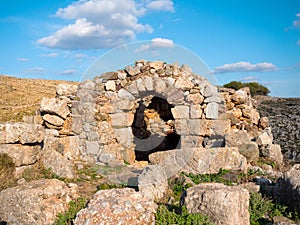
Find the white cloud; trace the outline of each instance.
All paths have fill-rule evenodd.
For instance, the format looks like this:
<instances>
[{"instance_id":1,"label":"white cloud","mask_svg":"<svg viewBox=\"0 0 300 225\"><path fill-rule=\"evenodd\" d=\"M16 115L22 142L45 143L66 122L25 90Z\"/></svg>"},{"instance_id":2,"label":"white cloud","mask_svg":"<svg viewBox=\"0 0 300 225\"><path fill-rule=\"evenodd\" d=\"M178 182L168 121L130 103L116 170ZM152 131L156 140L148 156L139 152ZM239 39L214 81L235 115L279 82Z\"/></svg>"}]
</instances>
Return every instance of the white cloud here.
<instances>
[{"instance_id":1,"label":"white cloud","mask_svg":"<svg viewBox=\"0 0 300 225\"><path fill-rule=\"evenodd\" d=\"M36 67L32 67L34 68L30 68L23 71L24 74L44 74L45 70L44 68Z\"/></svg>"},{"instance_id":2,"label":"white cloud","mask_svg":"<svg viewBox=\"0 0 300 225\"><path fill-rule=\"evenodd\" d=\"M142 52L159 48L170 48L174 47L174 43L173 40L169 39L161 38L155 38L153 39L152 39L150 44L146 45L142 45L135 51L138 52Z\"/></svg>"},{"instance_id":3,"label":"white cloud","mask_svg":"<svg viewBox=\"0 0 300 225\"><path fill-rule=\"evenodd\" d=\"M242 81L253 82L257 82L257 77L253 76L249 76L239 79Z\"/></svg>"},{"instance_id":4,"label":"white cloud","mask_svg":"<svg viewBox=\"0 0 300 225\"><path fill-rule=\"evenodd\" d=\"M63 70L65 71L60 72L60 74L65 75L73 75L76 71L77 70L69 69L67 70Z\"/></svg>"},{"instance_id":5,"label":"white cloud","mask_svg":"<svg viewBox=\"0 0 300 225\"><path fill-rule=\"evenodd\" d=\"M74 55L74 58L81 59L81 58L85 58L90 57L88 55L80 53L78 53Z\"/></svg>"},{"instance_id":6,"label":"white cloud","mask_svg":"<svg viewBox=\"0 0 300 225\"><path fill-rule=\"evenodd\" d=\"M264 62L255 64L252 64L248 62L236 62L238 63L226 64L215 68L214 73L221 73L240 72L266 72L273 71L277 70L277 67L273 64L268 62Z\"/></svg>"},{"instance_id":7,"label":"white cloud","mask_svg":"<svg viewBox=\"0 0 300 225\"><path fill-rule=\"evenodd\" d=\"M135 40L137 33L145 32L149 33L153 32L153 28L148 24L140 23L139 18L149 11L153 10L166 11L174 11L172 0L157 0L153 1L127 0L79 0L63 8L58 9L55 15L56 16L66 20L72 20L75 22L72 22L58 30L54 33L46 37L39 39L37 43L46 47L64 49L80 49L103 48L110 48L131 41Z\"/></svg>"},{"instance_id":8,"label":"white cloud","mask_svg":"<svg viewBox=\"0 0 300 225\"><path fill-rule=\"evenodd\" d=\"M169 11L174 12L174 3L172 1L168 0L155 0L153 1L149 1L151 2L147 3L146 7L149 9L154 10L158 10Z\"/></svg>"},{"instance_id":9,"label":"white cloud","mask_svg":"<svg viewBox=\"0 0 300 225\"><path fill-rule=\"evenodd\" d=\"M15 60L19 61L24 62L30 61L30 58L20 57L19 57Z\"/></svg>"},{"instance_id":10,"label":"white cloud","mask_svg":"<svg viewBox=\"0 0 300 225\"><path fill-rule=\"evenodd\" d=\"M42 54L39 56L45 57L54 58L59 56L59 53L50 53L48 54Z\"/></svg>"}]
</instances>

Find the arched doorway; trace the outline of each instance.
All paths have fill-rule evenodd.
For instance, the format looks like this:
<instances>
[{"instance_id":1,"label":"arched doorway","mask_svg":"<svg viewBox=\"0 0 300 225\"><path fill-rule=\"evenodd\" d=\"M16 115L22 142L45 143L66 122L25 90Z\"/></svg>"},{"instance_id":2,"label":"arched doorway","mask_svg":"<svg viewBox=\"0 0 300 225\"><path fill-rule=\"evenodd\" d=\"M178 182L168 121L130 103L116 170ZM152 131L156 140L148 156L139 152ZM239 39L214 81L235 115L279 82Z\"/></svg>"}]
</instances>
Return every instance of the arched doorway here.
<instances>
[{"instance_id":1,"label":"arched doorway","mask_svg":"<svg viewBox=\"0 0 300 225\"><path fill-rule=\"evenodd\" d=\"M134 137L135 151L136 161L149 161L149 155L153 152L170 150L180 148L180 135L177 134L175 129L174 118L171 111L172 105L168 103L165 99L155 96L147 96L142 99L138 102L139 106L138 106L134 115L134 120L132 126L132 130Z\"/></svg>"}]
</instances>

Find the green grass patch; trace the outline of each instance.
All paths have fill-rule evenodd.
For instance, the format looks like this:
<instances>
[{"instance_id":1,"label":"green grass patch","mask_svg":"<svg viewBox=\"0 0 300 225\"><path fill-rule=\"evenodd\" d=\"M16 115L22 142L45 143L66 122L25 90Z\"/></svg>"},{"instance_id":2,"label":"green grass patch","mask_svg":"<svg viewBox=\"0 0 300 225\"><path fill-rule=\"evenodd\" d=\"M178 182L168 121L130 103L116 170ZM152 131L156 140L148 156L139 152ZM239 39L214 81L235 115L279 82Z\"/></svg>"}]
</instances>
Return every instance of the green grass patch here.
<instances>
[{"instance_id":1,"label":"green grass patch","mask_svg":"<svg viewBox=\"0 0 300 225\"><path fill-rule=\"evenodd\" d=\"M212 225L214 224L210 222L208 217L200 214L192 213L188 213L186 209L186 207L182 207L179 214L176 212L176 208L171 206L167 206L163 204L160 204L155 215L157 225L166 225L170 224L185 225Z\"/></svg>"},{"instance_id":2,"label":"green grass patch","mask_svg":"<svg viewBox=\"0 0 300 225\"><path fill-rule=\"evenodd\" d=\"M250 196L249 208L250 218L250 224L253 225L265 225L271 222L272 222L272 218L276 216L283 216L293 220L297 222L300 222L300 220L299 215L295 212L289 212L287 211L287 207L279 204L275 202L271 198L263 197L261 193L251 193Z\"/></svg>"},{"instance_id":3,"label":"green grass patch","mask_svg":"<svg viewBox=\"0 0 300 225\"><path fill-rule=\"evenodd\" d=\"M64 213L60 213L57 215L57 219L55 221L53 225L72 225L77 213L83 208L86 206L86 200L83 198L79 198L73 201L70 201L68 211L67 211Z\"/></svg>"}]
</instances>

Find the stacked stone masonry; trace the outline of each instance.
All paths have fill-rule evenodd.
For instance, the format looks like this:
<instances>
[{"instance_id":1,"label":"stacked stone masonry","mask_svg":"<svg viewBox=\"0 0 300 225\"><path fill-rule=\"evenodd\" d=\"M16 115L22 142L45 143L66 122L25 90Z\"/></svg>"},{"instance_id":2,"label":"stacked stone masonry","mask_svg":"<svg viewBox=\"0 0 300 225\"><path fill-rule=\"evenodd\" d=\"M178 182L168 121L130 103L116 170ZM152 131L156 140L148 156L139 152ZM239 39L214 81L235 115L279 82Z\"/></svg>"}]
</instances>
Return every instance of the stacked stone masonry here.
<instances>
[{"instance_id":1,"label":"stacked stone masonry","mask_svg":"<svg viewBox=\"0 0 300 225\"><path fill-rule=\"evenodd\" d=\"M134 66L128 66L123 70L106 73L91 80L86 80L79 85L78 92L78 101L73 103L72 111L73 121L73 132L80 136L80 146L82 156L89 161L93 161L106 163L112 160L124 160L132 164L136 158L135 149L150 153L162 148L164 137L173 133L181 136L181 140L174 148L185 147L180 145L189 144L191 139L210 137L213 129L213 121L218 119L220 104L224 104L216 87L212 85L203 77L193 74L190 68L185 65L180 67L176 64L166 64L159 61L153 62L137 61ZM188 147L199 147L203 145L203 141L199 141L194 145ZM224 120L226 127L230 127L229 122ZM225 134L222 129L220 135ZM141 149L140 145L147 149Z\"/></svg>"}]
</instances>

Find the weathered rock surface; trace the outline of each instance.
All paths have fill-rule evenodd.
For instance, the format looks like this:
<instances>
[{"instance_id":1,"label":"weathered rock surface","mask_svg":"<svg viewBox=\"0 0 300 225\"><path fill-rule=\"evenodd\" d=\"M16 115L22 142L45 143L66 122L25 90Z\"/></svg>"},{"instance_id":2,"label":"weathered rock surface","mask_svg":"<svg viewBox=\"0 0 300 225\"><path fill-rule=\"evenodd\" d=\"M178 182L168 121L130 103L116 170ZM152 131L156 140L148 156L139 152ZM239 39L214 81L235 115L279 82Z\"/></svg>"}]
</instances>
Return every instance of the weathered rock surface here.
<instances>
[{"instance_id":1,"label":"weathered rock surface","mask_svg":"<svg viewBox=\"0 0 300 225\"><path fill-rule=\"evenodd\" d=\"M185 204L189 213L201 213L209 216L212 222L217 225L250 225L250 218L248 210L249 204L249 195L248 191L239 187L235 186L225 186L224 184L216 183L205 183L187 189L184 198L184 206Z\"/></svg>"},{"instance_id":2,"label":"weathered rock surface","mask_svg":"<svg viewBox=\"0 0 300 225\"><path fill-rule=\"evenodd\" d=\"M35 146L16 144L3 144L1 145L0 146L0 154L5 153L12 158L16 167L18 167L28 165L32 165L38 161L41 153L41 146L37 145Z\"/></svg>"},{"instance_id":3,"label":"weathered rock surface","mask_svg":"<svg viewBox=\"0 0 300 225\"><path fill-rule=\"evenodd\" d=\"M41 106L40 111L43 113L54 114L59 116L65 120L70 113L70 111L67 104L68 103L67 100L63 99L55 98L43 98L41 102Z\"/></svg>"},{"instance_id":4,"label":"weathered rock surface","mask_svg":"<svg viewBox=\"0 0 300 225\"><path fill-rule=\"evenodd\" d=\"M0 221L5 222L8 224L22 225L43 224L52 224L55 220L58 213L64 213L68 207L68 203L78 197L78 189L76 184L66 184L63 182L55 179L51 180L43 179L39 180L33 181L14 187L6 189L0 192Z\"/></svg>"},{"instance_id":5,"label":"weathered rock surface","mask_svg":"<svg viewBox=\"0 0 300 225\"><path fill-rule=\"evenodd\" d=\"M88 204L87 208L83 209L79 211L74 222L75 225L87 225L85 224L93 225L106 224L104 225L127 224L155 224L155 218L154 214L156 211L157 205L151 200L142 196L141 193L137 192L133 189L127 188L122 189L100 190L93 197Z\"/></svg>"},{"instance_id":6,"label":"weathered rock surface","mask_svg":"<svg viewBox=\"0 0 300 225\"><path fill-rule=\"evenodd\" d=\"M239 152L244 156L245 156L248 162L255 162L258 160L259 156L259 149L257 144L256 143L251 141L249 136L247 132L246 131L238 130L231 130L231 131L227 133L226 132L225 139L226 146L231 147L238 147Z\"/></svg>"},{"instance_id":7,"label":"weathered rock surface","mask_svg":"<svg viewBox=\"0 0 300 225\"><path fill-rule=\"evenodd\" d=\"M296 210L299 214L300 212L300 164L296 164L280 178L277 181L274 190L274 194L278 201L288 206L291 210Z\"/></svg>"},{"instance_id":8,"label":"weathered rock surface","mask_svg":"<svg viewBox=\"0 0 300 225\"><path fill-rule=\"evenodd\" d=\"M56 88L56 94L59 96L64 96L68 98L73 99L74 99L76 95L77 96L78 85L68 84L58 84Z\"/></svg>"},{"instance_id":9,"label":"weathered rock surface","mask_svg":"<svg viewBox=\"0 0 300 225\"><path fill-rule=\"evenodd\" d=\"M157 201L161 199L164 195L166 191L168 188L168 184L167 177L162 167L158 165L149 165L143 169L143 172L139 175L138 180L138 188L142 195L150 199L153 199Z\"/></svg>"},{"instance_id":10,"label":"weathered rock surface","mask_svg":"<svg viewBox=\"0 0 300 225\"><path fill-rule=\"evenodd\" d=\"M76 159L79 154L78 146L76 144L76 139L69 138L60 140L60 139L53 137L47 137L44 142L44 146L41 158L41 161L45 168L51 168L52 172L59 176L71 179L75 178L74 159Z\"/></svg>"},{"instance_id":11,"label":"weathered rock surface","mask_svg":"<svg viewBox=\"0 0 300 225\"><path fill-rule=\"evenodd\" d=\"M234 147L229 148L228 146L223 148L210 148L212 149L198 148L194 149L193 154L186 166L182 169L184 172L198 174L207 174L218 173L220 169L236 170L243 171L247 170L247 162L246 158L239 153L238 148Z\"/></svg>"},{"instance_id":12,"label":"weathered rock surface","mask_svg":"<svg viewBox=\"0 0 300 225\"><path fill-rule=\"evenodd\" d=\"M14 143L29 144L40 143L43 141L45 134L44 130L46 129L41 125L39 124L19 123L21 122L17 123L10 123L2 124L0 127L0 144L3 143Z\"/></svg>"}]
</instances>

